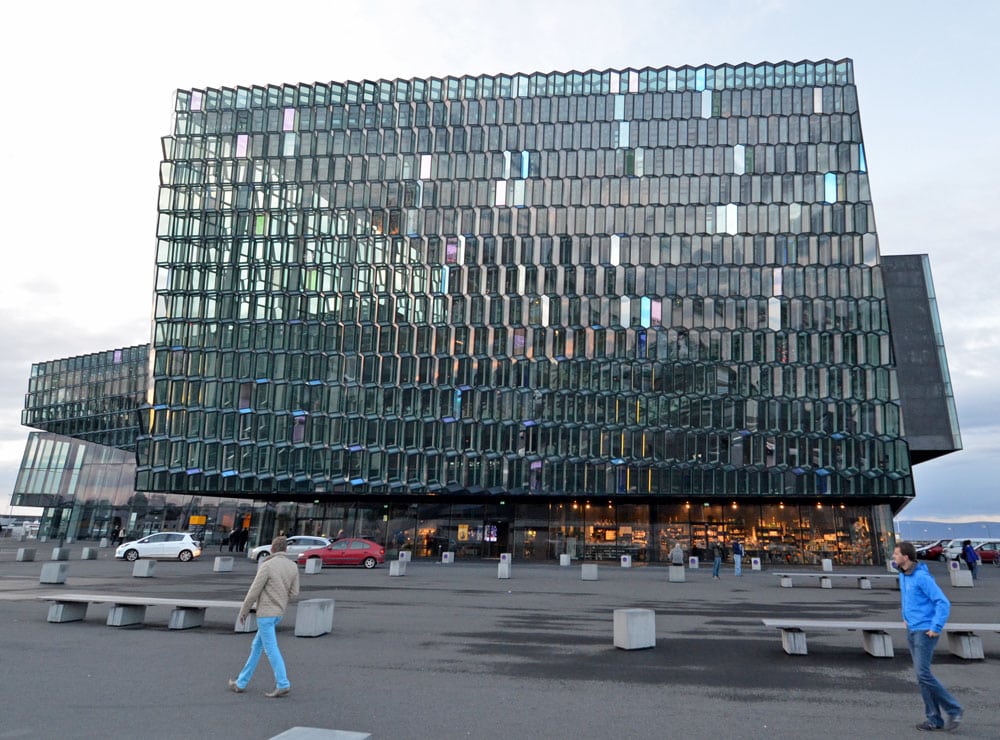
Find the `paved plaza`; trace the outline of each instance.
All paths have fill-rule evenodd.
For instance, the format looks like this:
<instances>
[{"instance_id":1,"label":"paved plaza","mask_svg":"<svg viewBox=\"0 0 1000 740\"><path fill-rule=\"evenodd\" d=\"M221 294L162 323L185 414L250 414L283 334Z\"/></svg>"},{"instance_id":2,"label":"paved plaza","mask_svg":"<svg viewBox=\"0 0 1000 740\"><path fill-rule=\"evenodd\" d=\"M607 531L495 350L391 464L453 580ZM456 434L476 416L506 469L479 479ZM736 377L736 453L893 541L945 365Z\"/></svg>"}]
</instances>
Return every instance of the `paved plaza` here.
<instances>
[{"instance_id":1,"label":"paved plaza","mask_svg":"<svg viewBox=\"0 0 1000 740\"><path fill-rule=\"evenodd\" d=\"M256 564L238 557L233 572L214 573L211 549L196 563L158 562L154 578L133 578L131 564L115 561L111 549L101 549L98 560L79 560L82 545L74 543L65 585L40 585L39 576L52 544L0 541L0 738L196 738L266 740L296 725L370 733L375 739L560 738L913 738L924 713L902 632L892 634L896 657L876 660L862 651L860 634L849 632L809 633L809 656L786 656L777 632L760 625L765 616L899 620L898 592L884 581L860 591L850 578L828 590L806 582L788 590L767 570L736 577L728 563L719 582L711 580L710 567L687 571L685 583L668 583L668 568L600 566L598 581L582 581L580 565L513 563L511 580L497 579L497 562L410 563L404 577L389 577L389 568L326 570L302 577L302 598L333 597L336 602L333 633L316 638L295 638L292 609L277 633L293 687L288 698L265 699L274 679L264 658L246 694L232 694L225 685L245 661L251 636L233 632L234 610L208 610L204 627L181 631L167 629L170 607L149 607L144 626L106 627L107 605L91 605L85 622L46 623L47 604L37 598L61 591L240 600L254 575ZM937 675L967 708L960 736L1000 739L1000 634L982 634L986 661L961 661L940 645L935 663ZM1000 570L986 565L975 588L951 588L944 563L929 564L952 603L952 622L998 622ZM655 609L657 641L654 649L626 651L613 647L613 609L627 607ZM18 544L37 547L39 562L14 562ZM850 572L886 572L877 568L856 568Z\"/></svg>"}]
</instances>

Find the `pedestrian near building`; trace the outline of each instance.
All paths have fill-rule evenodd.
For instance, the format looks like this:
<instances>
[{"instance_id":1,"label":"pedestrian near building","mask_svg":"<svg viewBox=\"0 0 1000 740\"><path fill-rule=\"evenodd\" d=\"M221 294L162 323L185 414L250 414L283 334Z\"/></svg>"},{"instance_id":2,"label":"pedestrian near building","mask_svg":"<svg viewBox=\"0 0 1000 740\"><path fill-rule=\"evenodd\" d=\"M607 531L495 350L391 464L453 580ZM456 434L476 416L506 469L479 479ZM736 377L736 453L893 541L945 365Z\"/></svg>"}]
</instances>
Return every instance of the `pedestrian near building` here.
<instances>
[{"instance_id":1,"label":"pedestrian near building","mask_svg":"<svg viewBox=\"0 0 1000 740\"><path fill-rule=\"evenodd\" d=\"M970 539L963 541L963 547L962 556L972 574L973 580L977 580L978 576L980 561L980 557L973 546Z\"/></svg>"},{"instance_id":2,"label":"pedestrian near building","mask_svg":"<svg viewBox=\"0 0 1000 740\"><path fill-rule=\"evenodd\" d=\"M724 554L722 542L717 540L712 547L713 561L713 568L712 575L713 579L720 579L720 574L721 566Z\"/></svg>"},{"instance_id":3,"label":"pedestrian near building","mask_svg":"<svg viewBox=\"0 0 1000 740\"><path fill-rule=\"evenodd\" d=\"M734 541L733 546L734 572L735 576L740 577L742 574L742 561L744 553L744 548L741 542L737 541Z\"/></svg>"},{"instance_id":4,"label":"pedestrian near building","mask_svg":"<svg viewBox=\"0 0 1000 740\"><path fill-rule=\"evenodd\" d=\"M264 694L271 699L288 695L290 687L285 665L277 643L276 628L281 621L290 600L299 594L299 576L297 564L287 557L287 537L279 536L272 540L270 557L266 558L260 566L243 602L239 616L240 623L244 622L251 609L256 603L257 629L246 664L236 679L229 679L229 688L236 693L244 692L255 671L262 652L266 654L273 671L275 680L275 689Z\"/></svg>"},{"instance_id":5,"label":"pedestrian near building","mask_svg":"<svg viewBox=\"0 0 1000 740\"><path fill-rule=\"evenodd\" d=\"M672 565L684 566L684 556L683 549L678 541L670 552L671 561Z\"/></svg>"},{"instance_id":6,"label":"pedestrian near building","mask_svg":"<svg viewBox=\"0 0 1000 740\"><path fill-rule=\"evenodd\" d=\"M950 613L950 603L928 570L926 564L918 562L914 545L909 542L901 542L894 548L893 561L899 571L899 582L902 614L907 631L907 639L918 683L925 706L926 720L916 726L918 730L932 731L942 729L950 731L958 729L963 717L963 708L930 671L934 650Z\"/></svg>"}]
</instances>

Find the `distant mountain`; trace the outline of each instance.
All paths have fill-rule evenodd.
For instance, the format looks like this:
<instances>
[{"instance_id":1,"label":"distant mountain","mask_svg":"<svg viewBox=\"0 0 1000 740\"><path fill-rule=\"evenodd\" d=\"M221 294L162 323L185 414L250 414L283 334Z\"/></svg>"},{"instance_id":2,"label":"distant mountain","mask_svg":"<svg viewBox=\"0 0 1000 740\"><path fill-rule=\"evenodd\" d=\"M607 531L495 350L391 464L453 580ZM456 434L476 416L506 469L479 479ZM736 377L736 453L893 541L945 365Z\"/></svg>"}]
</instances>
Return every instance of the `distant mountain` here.
<instances>
[{"instance_id":1,"label":"distant mountain","mask_svg":"<svg viewBox=\"0 0 1000 740\"><path fill-rule=\"evenodd\" d=\"M947 538L951 539L962 538L983 538L988 537L995 538L1000 542L1000 521L980 521L960 523L952 523L922 520L898 520L894 521L896 534L903 539L919 542Z\"/></svg>"}]
</instances>

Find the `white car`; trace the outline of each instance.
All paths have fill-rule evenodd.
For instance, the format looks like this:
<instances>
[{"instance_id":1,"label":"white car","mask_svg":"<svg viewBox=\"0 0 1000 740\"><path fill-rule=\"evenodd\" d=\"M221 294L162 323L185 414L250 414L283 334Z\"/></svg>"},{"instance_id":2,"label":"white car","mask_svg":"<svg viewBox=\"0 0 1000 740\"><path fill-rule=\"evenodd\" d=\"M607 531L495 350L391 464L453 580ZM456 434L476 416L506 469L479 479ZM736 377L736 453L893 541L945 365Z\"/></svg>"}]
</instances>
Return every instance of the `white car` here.
<instances>
[{"instance_id":1,"label":"white car","mask_svg":"<svg viewBox=\"0 0 1000 740\"><path fill-rule=\"evenodd\" d=\"M333 540L323 537L309 536L293 536L288 538L287 553L294 560L297 555L308 550L325 547L330 544ZM271 543L248 550L247 555L249 559L259 561L271 554Z\"/></svg>"},{"instance_id":2,"label":"white car","mask_svg":"<svg viewBox=\"0 0 1000 740\"><path fill-rule=\"evenodd\" d=\"M178 559L184 563L201 556L201 546L190 534L175 532L158 532L134 541L127 542L121 545L116 549L115 558L133 561L141 558L150 559Z\"/></svg>"},{"instance_id":3,"label":"white car","mask_svg":"<svg viewBox=\"0 0 1000 740\"><path fill-rule=\"evenodd\" d=\"M961 538L959 539L954 539L947 543L942 551L941 561L947 561L960 559L962 554L965 540L970 539L973 548L977 547L985 542L991 541L987 538Z\"/></svg>"}]
</instances>

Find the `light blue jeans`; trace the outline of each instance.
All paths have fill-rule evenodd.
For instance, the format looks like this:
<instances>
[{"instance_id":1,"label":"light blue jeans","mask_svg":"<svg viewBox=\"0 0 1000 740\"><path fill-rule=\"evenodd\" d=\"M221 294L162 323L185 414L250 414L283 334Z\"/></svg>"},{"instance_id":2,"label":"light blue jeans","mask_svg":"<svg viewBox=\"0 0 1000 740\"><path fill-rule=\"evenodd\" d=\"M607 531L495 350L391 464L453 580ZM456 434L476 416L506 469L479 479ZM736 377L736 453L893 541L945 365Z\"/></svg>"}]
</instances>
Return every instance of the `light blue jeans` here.
<instances>
[{"instance_id":1,"label":"light blue jeans","mask_svg":"<svg viewBox=\"0 0 1000 740\"><path fill-rule=\"evenodd\" d=\"M742 560L743 556L739 554L734 554L734 572L735 576L742 576Z\"/></svg>"},{"instance_id":2,"label":"light blue jeans","mask_svg":"<svg viewBox=\"0 0 1000 740\"><path fill-rule=\"evenodd\" d=\"M926 720L941 728L944 723L942 712L952 717L961 715L963 711L961 706L936 678L931 671L933 655L939 637L929 637L924 630L907 631L907 638L918 683L925 706Z\"/></svg>"},{"instance_id":3,"label":"light blue jeans","mask_svg":"<svg viewBox=\"0 0 1000 740\"><path fill-rule=\"evenodd\" d=\"M290 684L287 677L285 665L277 643L276 634L276 628L283 617L257 617L257 631L251 646L251 652L245 665L236 680L237 684L240 688L246 688L255 671L262 652L266 654L273 671L277 688L289 688Z\"/></svg>"},{"instance_id":4,"label":"light blue jeans","mask_svg":"<svg viewBox=\"0 0 1000 740\"><path fill-rule=\"evenodd\" d=\"M713 577L719 577L720 573L721 565L721 558L715 557L713 563L713 569L712 573Z\"/></svg>"}]
</instances>

